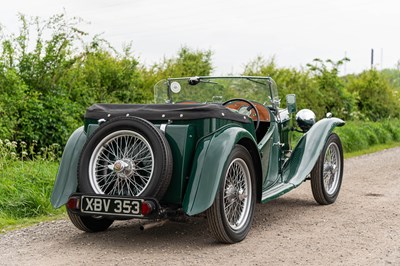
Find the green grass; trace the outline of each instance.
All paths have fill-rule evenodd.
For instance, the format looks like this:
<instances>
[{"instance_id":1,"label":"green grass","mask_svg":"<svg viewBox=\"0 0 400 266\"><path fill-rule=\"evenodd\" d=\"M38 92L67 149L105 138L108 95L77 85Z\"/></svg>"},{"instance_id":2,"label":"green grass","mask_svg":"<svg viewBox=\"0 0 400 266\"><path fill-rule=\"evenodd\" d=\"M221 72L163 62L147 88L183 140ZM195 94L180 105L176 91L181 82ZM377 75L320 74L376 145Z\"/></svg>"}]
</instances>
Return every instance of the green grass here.
<instances>
[{"instance_id":1,"label":"green grass","mask_svg":"<svg viewBox=\"0 0 400 266\"><path fill-rule=\"evenodd\" d=\"M366 149L361 150L348 153L344 153L344 158L346 159L363 155L373 153L387 149L398 147L400 146L400 142L390 142L392 143L379 144L372 146Z\"/></svg>"},{"instance_id":2,"label":"green grass","mask_svg":"<svg viewBox=\"0 0 400 266\"><path fill-rule=\"evenodd\" d=\"M4 233L8 231L24 228L42 222L51 221L59 219L63 219L67 218L66 212L65 212L64 208L63 208L58 211L54 212L58 214L54 214L52 213L50 214L36 217L22 218L18 219L12 218L6 216L4 217L0 217L0 233Z\"/></svg>"},{"instance_id":3,"label":"green grass","mask_svg":"<svg viewBox=\"0 0 400 266\"><path fill-rule=\"evenodd\" d=\"M5 228L18 226L22 224L30 224L33 222L38 221L62 214L65 210L61 209L54 209L49 201L58 167L58 162L52 162L40 160L30 161L24 161L17 159L0 159L0 166L2 170L0 173L0 230L4 230Z\"/></svg>"}]
</instances>

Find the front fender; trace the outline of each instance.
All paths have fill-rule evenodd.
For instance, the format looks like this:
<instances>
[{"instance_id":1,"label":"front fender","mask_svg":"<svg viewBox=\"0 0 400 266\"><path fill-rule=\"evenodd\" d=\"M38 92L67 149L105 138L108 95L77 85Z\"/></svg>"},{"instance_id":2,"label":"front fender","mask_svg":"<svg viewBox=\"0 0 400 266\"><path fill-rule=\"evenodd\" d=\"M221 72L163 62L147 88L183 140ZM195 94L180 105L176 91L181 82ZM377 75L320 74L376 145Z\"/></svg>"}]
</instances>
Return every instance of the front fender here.
<instances>
[{"instance_id":1,"label":"front fender","mask_svg":"<svg viewBox=\"0 0 400 266\"><path fill-rule=\"evenodd\" d=\"M302 183L313 168L317 161L330 134L336 126L342 126L346 123L342 120L337 118L326 118L319 121L311 127L311 128L301 139L293 151L291 156L285 164L284 164L282 173L284 182L293 184L296 187Z\"/></svg>"},{"instance_id":2,"label":"front fender","mask_svg":"<svg viewBox=\"0 0 400 266\"><path fill-rule=\"evenodd\" d=\"M223 177L227 159L231 152L235 144L239 142L242 138L247 138L251 140L255 143L253 136L245 129L232 124L219 129L211 135L207 136L200 141L197 146L190 178L183 201L183 209L187 215L194 215L202 212L208 209L213 203L221 181Z\"/></svg>"},{"instance_id":3,"label":"front fender","mask_svg":"<svg viewBox=\"0 0 400 266\"><path fill-rule=\"evenodd\" d=\"M70 137L64 149L56 180L54 185L52 194L51 198L51 202L54 208L58 208L66 203L67 203L68 197L77 190L77 168L80 155L82 149L86 141L87 137L84 131L84 127L82 126L74 131Z\"/></svg>"}]
</instances>

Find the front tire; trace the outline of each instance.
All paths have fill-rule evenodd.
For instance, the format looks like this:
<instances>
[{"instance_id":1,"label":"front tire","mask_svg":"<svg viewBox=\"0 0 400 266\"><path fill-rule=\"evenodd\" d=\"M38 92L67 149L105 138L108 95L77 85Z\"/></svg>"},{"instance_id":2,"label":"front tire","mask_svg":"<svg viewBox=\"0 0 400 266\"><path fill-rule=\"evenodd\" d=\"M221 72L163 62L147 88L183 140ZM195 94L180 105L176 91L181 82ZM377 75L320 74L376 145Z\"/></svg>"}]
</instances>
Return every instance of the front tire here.
<instances>
[{"instance_id":1,"label":"front tire","mask_svg":"<svg viewBox=\"0 0 400 266\"><path fill-rule=\"evenodd\" d=\"M338 196L340 189L342 181L343 175L343 151L341 142L338 136L333 132L329 137L319 158L311 173L311 183L312 191L314 198L318 203L322 205L326 205L331 204L335 202Z\"/></svg>"},{"instance_id":2,"label":"front tire","mask_svg":"<svg viewBox=\"0 0 400 266\"><path fill-rule=\"evenodd\" d=\"M247 149L240 145L236 145L228 158L228 163L224 173L224 177L216 196L213 205L207 211L207 216L209 227L211 232L217 240L223 243L234 243L242 241L247 235L251 227L254 214L254 210L256 198L255 175L254 167L252 162L252 158Z\"/></svg>"}]
</instances>

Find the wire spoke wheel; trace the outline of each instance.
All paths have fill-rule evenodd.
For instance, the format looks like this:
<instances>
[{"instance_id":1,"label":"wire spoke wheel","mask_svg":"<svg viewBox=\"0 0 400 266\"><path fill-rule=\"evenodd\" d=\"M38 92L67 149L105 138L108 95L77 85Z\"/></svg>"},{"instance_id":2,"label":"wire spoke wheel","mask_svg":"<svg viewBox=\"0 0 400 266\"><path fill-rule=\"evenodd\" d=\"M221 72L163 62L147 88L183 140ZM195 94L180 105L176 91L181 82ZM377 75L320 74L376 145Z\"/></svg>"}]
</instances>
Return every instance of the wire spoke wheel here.
<instances>
[{"instance_id":1,"label":"wire spoke wheel","mask_svg":"<svg viewBox=\"0 0 400 266\"><path fill-rule=\"evenodd\" d=\"M245 162L241 158L237 158L233 161L232 161L229 167L225 178L224 191L224 198L223 202L224 206L224 213L227 220L230 226L234 230L240 230L244 225L246 221L245 219L248 215L250 210L250 201L248 197L251 192L251 179L249 170Z\"/></svg>"},{"instance_id":2,"label":"wire spoke wheel","mask_svg":"<svg viewBox=\"0 0 400 266\"><path fill-rule=\"evenodd\" d=\"M121 130L112 133L98 143L90 159L89 166L89 180L93 188L95 193L100 194L135 196L141 195L151 181L154 170L154 153L149 143L143 136L133 131Z\"/></svg>"},{"instance_id":3,"label":"wire spoke wheel","mask_svg":"<svg viewBox=\"0 0 400 266\"><path fill-rule=\"evenodd\" d=\"M337 144L332 142L328 146L325 154L325 158L323 172L323 179L324 189L326 190L327 194L332 195L336 190L339 183L339 178L341 171L341 163L339 159L340 157L339 146L338 148Z\"/></svg>"}]
</instances>

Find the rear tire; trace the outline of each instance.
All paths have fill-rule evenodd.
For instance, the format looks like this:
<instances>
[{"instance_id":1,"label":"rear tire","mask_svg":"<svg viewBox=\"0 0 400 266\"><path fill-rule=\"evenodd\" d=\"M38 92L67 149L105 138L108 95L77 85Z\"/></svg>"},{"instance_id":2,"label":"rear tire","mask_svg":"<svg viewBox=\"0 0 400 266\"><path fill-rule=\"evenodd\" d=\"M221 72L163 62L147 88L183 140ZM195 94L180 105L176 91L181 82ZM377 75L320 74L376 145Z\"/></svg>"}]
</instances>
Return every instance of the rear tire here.
<instances>
[{"instance_id":1,"label":"rear tire","mask_svg":"<svg viewBox=\"0 0 400 266\"><path fill-rule=\"evenodd\" d=\"M89 216L80 216L67 209L67 213L69 217L69 218L74 225L74 226L83 231L88 232L98 232L107 230L112 224L113 220L108 219L104 218L97 218Z\"/></svg>"},{"instance_id":2,"label":"rear tire","mask_svg":"<svg viewBox=\"0 0 400 266\"><path fill-rule=\"evenodd\" d=\"M331 204L335 202L338 196L340 189L342 181L343 175L343 151L341 142L338 136L333 132L329 137L318 159L318 160L311 173L311 185L312 191L314 198L318 203L322 205L326 205Z\"/></svg>"},{"instance_id":3,"label":"rear tire","mask_svg":"<svg viewBox=\"0 0 400 266\"><path fill-rule=\"evenodd\" d=\"M226 243L234 243L242 241L247 235L251 227L254 214L254 210L256 198L255 173L254 167L252 162L252 158L247 149L240 145L236 145L227 160L228 164L224 172L224 177L216 196L213 205L207 211L207 217L210 231L219 242Z\"/></svg>"}]
</instances>

